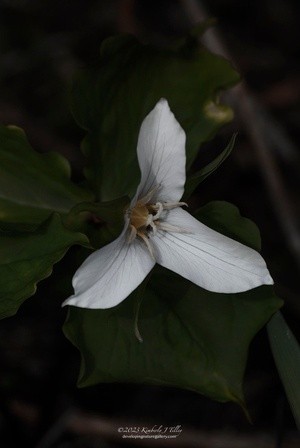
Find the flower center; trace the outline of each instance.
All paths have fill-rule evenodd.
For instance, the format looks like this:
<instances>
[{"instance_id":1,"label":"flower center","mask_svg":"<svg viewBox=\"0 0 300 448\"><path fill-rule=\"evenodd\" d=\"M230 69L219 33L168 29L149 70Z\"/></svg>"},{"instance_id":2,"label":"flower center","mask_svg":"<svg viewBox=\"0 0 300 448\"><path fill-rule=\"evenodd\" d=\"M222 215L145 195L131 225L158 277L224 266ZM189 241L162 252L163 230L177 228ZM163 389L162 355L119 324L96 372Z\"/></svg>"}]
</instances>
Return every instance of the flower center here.
<instances>
[{"instance_id":1,"label":"flower center","mask_svg":"<svg viewBox=\"0 0 300 448\"><path fill-rule=\"evenodd\" d=\"M130 224L135 227L136 230L146 226L149 214L148 208L144 205L138 205L138 204L131 210L130 217Z\"/></svg>"},{"instance_id":2,"label":"flower center","mask_svg":"<svg viewBox=\"0 0 300 448\"><path fill-rule=\"evenodd\" d=\"M129 210L128 214L130 221L131 234L130 241L131 241L133 236L139 236L143 239L148 236L148 235L151 230L155 234L159 225L159 219L164 209L163 204L159 202L155 204L146 204L139 201L133 209Z\"/></svg>"},{"instance_id":3,"label":"flower center","mask_svg":"<svg viewBox=\"0 0 300 448\"><path fill-rule=\"evenodd\" d=\"M152 246L149 240L151 233L155 235L158 230L170 232L186 232L185 230L161 220L160 218L165 218L163 213L173 209L187 204L183 202L157 202L153 204L147 202L151 200L151 195L154 190L144 197L144 198L140 199L132 209L128 209L126 213L129 219L129 227L128 242L131 243L135 238L139 237L146 245L152 258L155 259Z\"/></svg>"},{"instance_id":4,"label":"flower center","mask_svg":"<svg viewBox=\"0 0 300 448\"><path fill-rule=\"evenodd\" d=\"M160 223L158 220L162 213L164 209L163 203L158 202L155 204L147 204L142 200L137 202L134 208L127 211L128 216L130 221L130 225L129 227L130 231L128 241L130 243L137 237L144 241L151 255L154 259L153 249L149 241L149 234L151 231L155 234Z\"/></svg>"}]
</instances>

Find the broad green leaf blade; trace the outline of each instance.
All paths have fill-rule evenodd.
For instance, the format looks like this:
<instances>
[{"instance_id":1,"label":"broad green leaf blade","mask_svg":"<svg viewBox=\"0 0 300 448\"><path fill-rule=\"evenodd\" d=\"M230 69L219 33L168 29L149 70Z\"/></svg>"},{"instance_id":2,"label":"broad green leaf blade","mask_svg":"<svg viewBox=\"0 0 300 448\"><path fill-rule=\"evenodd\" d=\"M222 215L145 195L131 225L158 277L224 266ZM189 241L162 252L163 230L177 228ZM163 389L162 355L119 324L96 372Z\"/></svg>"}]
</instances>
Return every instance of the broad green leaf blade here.
<instances>
[{"instance_id":1,"label":"broad green leaf blade","mask_svg":"<svg viewBox=\"0 0 300 448\"><path fill-rule=\"evenodd\" d=\"M93 203L87 202L83 202L78 204L71 209L69 213L65 219L68 227L74 227L79 220L77 215L83 214L87 212L93 213L96 219L100 222L106 223L114 225L122 223L124 226L124 211L128 208L130 204L130 199L126 196L124 196L115 200L104 202Z\"/></svg>"},{"instance_id":2,"label":"broad green leaf blade","mask_svg":"<svg viewBox=\"0 0 300 448\"><path fill-rule=\"evenodd\" d=\"M217 104L216 95L219 90L232 85L238 81L238 76L227 61L210 53L196 43L196 39L187 39L171 49L158 49L140 44L135 38L127 36L118 36L107 40L103 43L98 70L82 73L74 83L72 103L74 115L80 126L87 130L88 134L82 145L83 151L88 158L86 175L97 195L98 200L110 200L126 194L130 196L134 193L140 179L140 174L137 162L136 151L138 132L144 118L153 108L159 99L166 98L175 116L187 134L187 166L190 167L202 142L212 137L223 124L231 120L232 116L231 110Z\"/></svg>"},{"instance_id":3,"label":"broad green leaf blade","mask_svg":"<svg viewBox=\"0 0 300 448\"><path fill-rule=\"evenodd\" d=\"M256 333L264 326L271 316L281 305L281 301L274 295L273 288L265 286L242 294L218 294L208 292L161 268L156 268L150 279L142 301L138 290L117 307L106 310L92 310L70 307L64 330L66 335L80 351L82 360L79 381L79 386L86 386L102 382L135 382L174 386L196 391L219 401L234 401L244 405L242 384L249 344ZM234 206L226 203L212 203L201 209L197 215L216 229L223 227L224 232L253 247L259 247L260 239L256 226L247 219L241 217ZM136 319L138 308L138 322Z\"/></svg>"},{"instance_id":4,"label":"broad green leaf blade","mask_svg":"<svg viewBox=\"0 0 300 448\"><path fill-rule=\"evenodd\" d=\"M217 231L250 247L259 252L261 251L261 241L259 229L251 220L242 216L241 215L238 208L234 205L225 201L212 201L199 209L194 215L201 222Z\"/></svg>"},{"instance_id":5,"label":"broad green leaf blade","mask_svg":"<svg viewBox=\"0 0 300 448\"><path fill-rule=\"evenodd\" d=\"M5 223L40 224L55 211L65 215L76 203L93 199L91 193L73 184L70 179L70 167L66 159L57 153L40 154L34 151L29 144L23 131L19 128L0 126L0 221Z\"/></svg>"},{"instance_id":6,"label":"broad green leaf blade","mask_svg":"<svg viewBox=\"0 0 300 448\"><path fill-rule=\"evenodd\" d=\"M82 356L82 364L79 385L86 386L104 382L132 382L175 386L196 391L219 401L235 401L243 404L242 382L247 356L248 346L254 335L266 322L269 317L278 307L278 301L269 287L245 294L226 296L210 293L195 287L177 277L154 274L151 283L155 285L146 293L139 311L138 328L142 343L136 338L134 320L136 309L134 294L119 306L108 310L89 310L70 307L69 314L64 330L68 338L80 349Z\"/></svg>"},{"instance_id":7,"label":"broad green leaf blade","mask_svg":"<svg viewBox=\"0 0 300 448\"><path fill-rule=\"evenodd\" d=\"M202 169L188 177L186 181L185 188L184 199L188 199L196 188L202 182L216 170L220 167L222 163L226 160L233 150L237 134L234 134L225 149L210 163Z\"/></svg>"},{"instance_id":8,"label":"broad green leaf blade","mask_svg":"<svg viewBox=\"0 0 300 448\"><path fill-rule=\"evenodd\" d=\"M268 334L274 359L281 379L287 395L288 400L298 428L300 431L300 347L298 342L289 328L280 312L277 312L270 321L267 326Z\"/></svg>"},{"instance_id":9,"label":"broad green leaf blade","mask_svg":"<svg viewBox=\"0 0 300 448\"><path fill-rule=\"evenodd\" d=\"M47 221L42 224L33 232L7 233L0 233L0 318L8 317L16 313L19 307L25 299L34 294L36 289L36 283L50 275L52 270L53 265L61 259L70 246L77 244L87 244L88 240L83 234L68 230L64 227L58 214L54 214Z\"/></svg>"},{"instance_id":10,"label":"broad green leaf blade","mask_svg":"<svg viewBox=\"0 0 300 448\"><path fill-rule=\"evenodd\" d=\"M85 202L78 204L72 208L68 214L64 219L64 224L70 229L81 232L88 236L92 248L99 248L108 243L119 236L124 226L124 214L130 203L130 199L126 196L124 196L115 200L104 202L93 203Z\"/></svg>"}]
</instances>

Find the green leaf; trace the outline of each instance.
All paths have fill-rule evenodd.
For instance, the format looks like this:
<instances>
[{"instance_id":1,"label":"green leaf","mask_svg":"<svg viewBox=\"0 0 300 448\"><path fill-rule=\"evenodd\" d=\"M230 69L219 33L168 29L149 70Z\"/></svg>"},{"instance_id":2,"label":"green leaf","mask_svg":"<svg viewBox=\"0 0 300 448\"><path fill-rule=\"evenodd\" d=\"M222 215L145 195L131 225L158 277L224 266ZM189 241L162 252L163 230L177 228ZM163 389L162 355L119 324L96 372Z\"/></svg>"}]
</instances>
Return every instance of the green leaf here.
<instances>
[{"instance_id":1,"label":"green leaf","mask_svg":"<svg viewBox=\"0 0 300 448\"><path fill-rule=\"evenodd\" d=\"M65 334L80 351L82 360L78 386L86 386L102 382L133 382L173 386L193 390L220 401L235 401L244 406L242 384L249 344L254 336L266 323L274 312L281 306L281 302L274 294L272 287L264 286L245 293L237 294L217 294L206 291L172 273L161 268L156 268L146 288L141 302L141 293L145 285L141 285L133 294L117 307L105 310L93 310L70 307L64 330ZM236 208L226 203L212 203L201 209L197 215L204 221L216 229L222 227L227 233L254 247L259 247L260 239L256 226L248 220L239 216Z\"/></svg>"},{"instance_id":2,"label":"green leaf","mask_svg":"<svg viewBox=\"0 0 300 448\"><path fill-rule=\"evenodd\" d=\"M78 215L88 212L93 214L100 222L104 222L110 224L120 224L120 221L124 226L124 214L125 210L129 207L130 199L126 196L110 201L97 203L83 202L78 204L71 209L65 220L69 227L76 226L78 219Z\"/></svg>"},{"instance_id":3,"label":"green leaf","mask_svg":"<svg viewBox=\"0 0 300 448\"><path fill-rule=\"evenodd\" d=\"M238 208L234 205L225 201L213 201L200 208L194 215L200 221L204 224L225 235L233 239L235 239L259 252L261 249L261 242L260 233L258 227L249 219L241 216Z\"/></svg>"},{"instance_id":4,"label":"green leaf","mask_svg":"<svg viewBox=\"0 0 300 448\"><path fill-rule=\"evenodd\" d=\"M298 342L285 321L281 313L277 312L272 318L268 324L267 329L273 355L277 368L288 398L298 429L300 430L300 347Z\"/></svg>"},{"instance_id":5,"label":"green leaf","mask_svg":"<svg viewBox=\"0 0 300 448\"><path fill-rule=\"evenodd\" d=\"M87 238L81 233L70 231L64 227L58 214L55 213L43 223L34 232L4 233L0 233L0 318L8 317L16 313L19 307L23 302L27 298L34 294L36 290L36 283L50 275L52 271L52 266L62 258L69 247L75 244L88 244Z\"/></svg>"},{"instance_id":6,"label":"green leaf","mask_svg":"<svg viewBox=\"0 0 300 448\"><path fill-rule=\"evenodd\" d=\"M20 224L24 227L41 223L55 211L65 215L76 203L93 199L91 193L73 184L70 179L70 166L66 159L54 152L44 154L40 154L34 151L29 144L23 131L19 128L0 126L0 222L5 223L13 223Z\"/></svg>"},{"instance_id":7,"label":"green leaf","mask_svg":"<svg viewBox=\"0 0 300 448\"><path fill-rule=\"evenodd\" d=\"M202 169L188 177L186 181L185 188L184 199L189 198L198 185L202 182L216 170L220 167L222 163L226 160L233 150L237 134L234 134L226 147L212 162L207 165Z\"/></svg>"},{"instance_id":8,"label":"green leaf","mask_svg":"<svg viewBox=\"0 0 300 448\"><path fill-rule=\"evenodd\" d=\"M133 382L174 386L196 391L220 401L235 401L243 404L242 382L247 356L248 345L254 336L278 307L278 301L270 288L266 287L240 295L225 296L206 292L173 275L169 276L155 274L151 280L157 287L147 290L139 313L140 317L138 327L143 343L139 342L134 332L135 300L134 294L117 307L109 310L89 310L70 307L67 323L64 330L71 342L81 350L82 361L79 385L86 386L104 382Z\"/></svg>"},{"instance_id":9,"label":"green leaf","mask_svg":"<svg viewBox=\"0 0 300 448\"><path fill-rule=\"evenodd\" d=\"M136 152L138 133L143 120L161 97L166 98L177 119L187 134L187 166L190 167L202 142L212 137L223 124L231 120L232 114L230 109L217 104L217 91L232 85L238 81L238 76L228 62L220 57L210 53L198 44L196 40L190 37L182 41L171 49L159 49L141 44L132 36L118 36L106 40L102 46L98 70L82 73L74 83L72 103L74 116L81 127L87 130L88 134L83 143L82 148L88 159L86 171L86 175L94 189L98 200L106 201L125 195L132 195L135 191L140 178Z\"/></svg>"},{"instance_id":10,"label":"green leaf","mask_svg":"<svg viewBox=\"0 0 300 448\"><path fill-rule=\"evenodd\" d=\"M124 225L124 212L129 207L130 199L126 196L110 201L95 203L84 202L74 206L64 220L64 224L69 228L76 231L80 231L88 236L90 243L93 248L99 248L110 242L120 234Z\"/></svg>"}]
</instances>

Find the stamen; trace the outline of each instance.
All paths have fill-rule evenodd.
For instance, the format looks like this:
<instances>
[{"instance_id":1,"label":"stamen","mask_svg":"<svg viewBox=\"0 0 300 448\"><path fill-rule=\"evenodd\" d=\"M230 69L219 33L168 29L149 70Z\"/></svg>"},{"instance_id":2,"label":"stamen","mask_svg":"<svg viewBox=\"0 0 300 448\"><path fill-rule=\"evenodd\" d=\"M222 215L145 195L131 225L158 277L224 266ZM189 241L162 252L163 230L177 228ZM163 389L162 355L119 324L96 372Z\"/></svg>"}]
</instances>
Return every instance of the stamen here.
<instances>
[{"instance_id":1,"label":"stamen","mask_svg":"<svg viewBox=\"0 0 300 448\"><path fill-rule=\"evenodd\" d=\"M160 186L161 185L157 185L151 190L142 198L137 201L137 204L141 206L141 205L145 205L151 200L155 193L159 190Z\"/></svg>"},{"instance_id":2,"label":"stamen","mask_svg":"<svg viewBox=\"0 0 300 448\"><path fill-rule=\"evenodd\" d=\"M148 225L150 225L154 235L157 233L157 228L156 223L153 222Z\"/></svg>"},{"instance_id":3,"label":"stamen","mask_svg":"<svg viewBox=\"0 0 300 448\"><path fill-rule=\"evenodd\" d=\"M153 215L149 214L147 218L146 224L145 225L146 227L150 225L151 226L152 226L153 220Z\"/></svg>"},{"instance_id":4,"label":"stamen","mask_svg":"<svg viewBox=\"0 0 300 448\"><path fill-rule=\"evenodd\" d=\"M162 204L164 210L171 210L178 207L187 206L188 208L188 204L184 202L166 202Z\"/></svg>"},{"instance_id":5,"label":"stamen","mask_svg":"<svg viewBox=\"0 0 300 448\"><path fill-rule=\"evenodd\" d=\"M147 236L142 232L137 232L137 235L144 241L151 256L154 261L155 261L155 259L152 245L151 245Z\"/></svg>"},{"instance_id":6,"label":"stamen","mask_svg":"<svg viewBox=\"0 0 300 448\"><path fill-rule=\"evenodd\" d=\"M153 220L155 220L159 218L164 209L163 204L159 202L157 202L153 208L157 210L155 214L154 216L153 214Z\"/></svg>"},{"instance_id":7,"label":"stamen","mask_svg":"<svg viewBox=\"0 0 300 448\"><path fill-rule=\"evenodd\" d=\"M130 225L130 233L127 240L128 242L129 243L130 243L136 238L137 232L136 228L131 224Z\"/></svg>"}]
</instances>

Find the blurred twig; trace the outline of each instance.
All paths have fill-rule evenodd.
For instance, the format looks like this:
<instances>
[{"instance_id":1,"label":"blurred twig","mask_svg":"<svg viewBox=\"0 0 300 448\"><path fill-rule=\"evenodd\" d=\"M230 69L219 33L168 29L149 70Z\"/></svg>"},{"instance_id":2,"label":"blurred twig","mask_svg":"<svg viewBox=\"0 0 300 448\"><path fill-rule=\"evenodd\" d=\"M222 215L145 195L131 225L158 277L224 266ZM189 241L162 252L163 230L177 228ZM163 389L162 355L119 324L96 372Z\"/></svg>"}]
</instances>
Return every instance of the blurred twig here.
<instances>
[{"instance_id":1,"label":"blurred twig","mask_svg":"<svg viewBox=\"0 0 300 448\"><path fill-rule=\"evenodd\" d=\"M50 448L55 446L56 442L58 442L65 432L67 430L69 422L72 418L73 416L73 412L71 411L66 411L68 412L62 414L58 420L54 422L53 427L52 425L42 438L36 447L37 448Z\"/></svg>"},{"instance_id":2,"label":"blurred twig","mask_svg":"<svg viewBox=\"0 0 300 448\"><path fill-rule=\"evenodd\" d=\"M295 216L291 201L276 160L268 145L263 128L265 121L260 118L259 107L255 99L248 93L244 84L241 84L231 90L229 99L233 107L237 110L247 132L252 141L257 157L262 174L269 192L269 197L290 249L300 269L300 234L299 225Z\"/></svg>"},{"instance_id":3,"label":"blurred twig","mask_svg":"<svg viewBox=\"0 0 300 448\"><path fill-rule=\"evenodd\" d=\"M163 447L167 446L179 448L252 448L274 448L274 436L268 433L252 434L231 433L222 431L201 431L182 428L182 431L178 437L170 439L134 438L122 438L123 433L119 431L119 428L127 428L130 435L130 429L138 428L150 428L161 425L144 422L125 420L117 420L105 418L97 415L93 415L79 411L74 410L65 414L53 425L39 444L37 448L50 448L51 444L57 442L60 436L65 432L71 433L78 436L93 436L108 441L128 444L129 441L131 446L152 447ZM299 437L295 434L286 439L285 448L299 448Z\"/></svg>"},{"instance_id":4,"label":"blurred twig","mask_svg":"<svg viewBox=\"0 0 300 448\"><path fill-rule=\"evenodd\" d=\"M265 112L263 108L247 89L243 82L229 91L226 97L228 101L237 112L237 116L241 119L243 125L251 140L255 149L260 168L267 187L269 192L269 196L278 220L284 233L286 240L299 268L300 268L300 229L285 185L276 161L268 143L271 141L269 135L276 128L277 133L275 138L272 139L272 143L277 142L277 147L283 149L286 155L293 154L293 158L297 157L293 145L286 134L280 131L280 127L273 123L271 116ZM202 40L209 50L222 56L229 60L236 65L215 29L209 29L202 38ZM181 0L191 20L195 23L199 23L207 18L207 14L199 1L193 0Z\"/></svg>"}]
</instances>

